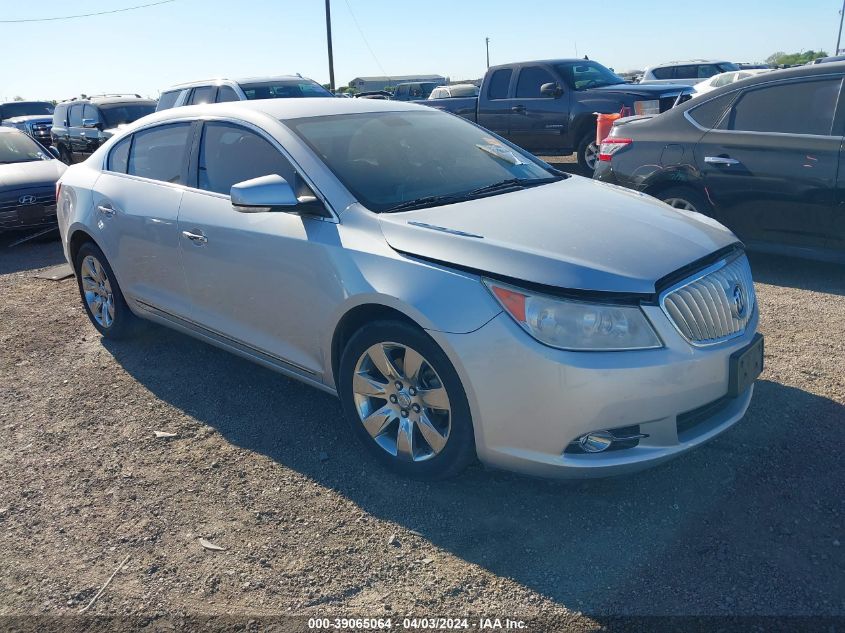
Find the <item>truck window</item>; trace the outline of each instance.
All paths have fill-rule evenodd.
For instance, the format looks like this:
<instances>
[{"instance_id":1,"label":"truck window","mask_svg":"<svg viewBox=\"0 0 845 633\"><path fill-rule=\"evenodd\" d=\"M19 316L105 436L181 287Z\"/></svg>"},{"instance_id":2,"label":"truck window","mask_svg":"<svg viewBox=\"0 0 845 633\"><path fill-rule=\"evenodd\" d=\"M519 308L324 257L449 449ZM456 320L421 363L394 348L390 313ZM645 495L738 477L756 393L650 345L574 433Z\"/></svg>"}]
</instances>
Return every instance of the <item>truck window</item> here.
<instances>
[{"instance_id":1,"label":"truck window","mask_svg":"<svg viewBox=\"0 0 845 633\"><path fill-rule=\"evenodd\" d=\"M508 91L513 69L508 68L506 69L500 69L495 71L490 78L490 85L488 89L488 96L489 100L504 99L508 98Z\"/></svg>"},{"instance_id":2,"label":"truck window","mask_svg":"<svg viewBox=\"0 0 845 633\"><path fill-rule=\"evenodd\" d=\"M518 79L516 93L516 98L543 98L540 89L543 84L556 82L554 77L542 67L532 66L521 69Z\"/></svg>"}]
</instances>

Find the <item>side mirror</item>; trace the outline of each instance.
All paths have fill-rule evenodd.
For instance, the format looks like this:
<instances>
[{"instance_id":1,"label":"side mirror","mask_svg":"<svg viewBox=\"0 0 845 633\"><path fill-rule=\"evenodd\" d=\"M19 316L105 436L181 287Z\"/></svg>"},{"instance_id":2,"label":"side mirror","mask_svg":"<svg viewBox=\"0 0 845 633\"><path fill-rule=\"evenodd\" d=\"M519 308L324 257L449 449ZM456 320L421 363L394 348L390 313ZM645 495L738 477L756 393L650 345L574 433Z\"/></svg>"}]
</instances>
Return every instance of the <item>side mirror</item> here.
<instances>
[{"instance_id":1,"label":"side mirror","mask_svg":"<svg viewBox=\"0 0 845 633\"><path fill-rule=\"evenodd\" d=\"M293 188L284 178L276 174L272 174L237 183L232 186L230 191L231 203L236 210L243 213L277 211L307 215L315 215L325 217L329 215L322 203L315 196L304 196L297 198Z\"/></svg>"},{"instance_id":2,"label":"side mirror","mask_svg":"<svg viewBox=\"0 0 845 633\"><path fill-rule=\"evenodd\" d=\"M91 129L95 128L99 128L99 122L95 119L82 119L82 127Z\"/></svg>"},{"instance_id":3,"label":"side mirror","mask_svg":"<svg viewBox=\"0 0 845 633\"><path fill-rule=\"evenodd\" d=\"M561 87L557 83L553 83L549 82L551 83L546 83L541 86L540 91L541 95L556 98L562 95L563 91Z\"/></svg>"},{"instance_id":4,"label":"side mirror","mask_svg":"<svg viewBox=\"0 0 845 633\"><path fill-rule=\"evenodd\" d=\"M54 158L59 159L61 158L61 155L59 151L56 147L51 145L47 148L50 153Z\"/></svg>"}]
</instances>

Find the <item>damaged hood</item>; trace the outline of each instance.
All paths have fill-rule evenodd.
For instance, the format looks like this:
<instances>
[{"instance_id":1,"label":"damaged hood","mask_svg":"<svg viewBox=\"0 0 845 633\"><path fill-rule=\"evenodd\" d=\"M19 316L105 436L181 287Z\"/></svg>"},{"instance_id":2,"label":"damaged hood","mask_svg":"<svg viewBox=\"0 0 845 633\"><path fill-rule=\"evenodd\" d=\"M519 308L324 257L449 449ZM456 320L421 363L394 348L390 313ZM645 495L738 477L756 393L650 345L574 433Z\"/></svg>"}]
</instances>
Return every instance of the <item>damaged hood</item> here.
<instances>
[{"instance_id":1,"label":"damaged hood","mask_svg":"<svg viewBox=\"0 0 845 633\"><path fill-rule=\"evenodd\" d=\"M738 241L728 229L708 217L674 209L648 196L579 177L570 177L559 182L455 204L378 216L385 239L392 248L403 253L482 272L564 289L628 293L654 293L658 279Z\"/></svg>"}]
</instances>

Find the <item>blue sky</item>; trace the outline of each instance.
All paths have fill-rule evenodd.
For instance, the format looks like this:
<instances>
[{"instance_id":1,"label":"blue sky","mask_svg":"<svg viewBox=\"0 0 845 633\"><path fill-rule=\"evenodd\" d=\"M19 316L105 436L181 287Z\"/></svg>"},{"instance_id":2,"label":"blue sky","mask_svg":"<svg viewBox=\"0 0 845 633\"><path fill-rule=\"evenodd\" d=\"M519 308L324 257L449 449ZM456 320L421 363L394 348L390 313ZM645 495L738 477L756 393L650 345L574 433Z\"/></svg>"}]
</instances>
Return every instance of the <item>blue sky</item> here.
<instances>
[{"instance_id":1,"label":"blue sky","mask_svg":"<svg viewBox=\"0 0 845 633\"><path fill-rule=\"evenodd\" d=\"M482 0L478 1L430 0L415 2L380 0L332 0L336 84L343 85L355 76L439 73L455 79L480 77L485 69L484 37L490 37L491 63L574 56L577 52L622 71L672 59L717 57L740 61L760 61L776 50L824 49L832 52L837 40L839 0L710 0L704 3L681 0L608 0L603 3L568 0ZM154 96L170 84L209 77L301 73L322 82L328 81L323 0L178 0L169 4L117 14L66 21L29 24L0 24L0 98L66 98L80 93L133 92ZM40 0L30 3L14 0L0 0L0 19L51 17L125 7L151 0Z\"/></svg>"}]
</instances>

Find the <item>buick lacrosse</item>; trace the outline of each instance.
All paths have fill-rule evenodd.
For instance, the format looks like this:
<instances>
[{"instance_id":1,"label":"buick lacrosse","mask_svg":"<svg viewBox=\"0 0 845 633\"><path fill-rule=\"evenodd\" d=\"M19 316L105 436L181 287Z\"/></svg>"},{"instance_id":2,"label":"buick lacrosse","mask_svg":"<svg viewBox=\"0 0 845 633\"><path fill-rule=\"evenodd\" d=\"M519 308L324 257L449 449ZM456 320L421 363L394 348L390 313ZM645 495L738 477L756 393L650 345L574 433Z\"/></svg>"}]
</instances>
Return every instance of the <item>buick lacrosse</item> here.
<instances>
[{"instance_id":1,"label":"buick lacrosse","mask_svg":"<svg viewBox=\"0 0 845 633\"><path fill-rule=\"evenodd\" d=\"M401 474L433 479L456 474L476 457L486 465L540 475L582 478L623 473L664 461L706 441L735 424L747 410L763 356L753 282L742 244L724 227L703 215L675 209L647 196L562 173L506 141L465 120L424 106L376 100L296 99L191 106L152 114L122 131L81 164L69 168L58 184L58 214L66 257L75 270L82 302L95 328L105 337L130 336L143 318L172 327L338 396L352 431L377 460Z\"/></svg>"}]
</instances>

